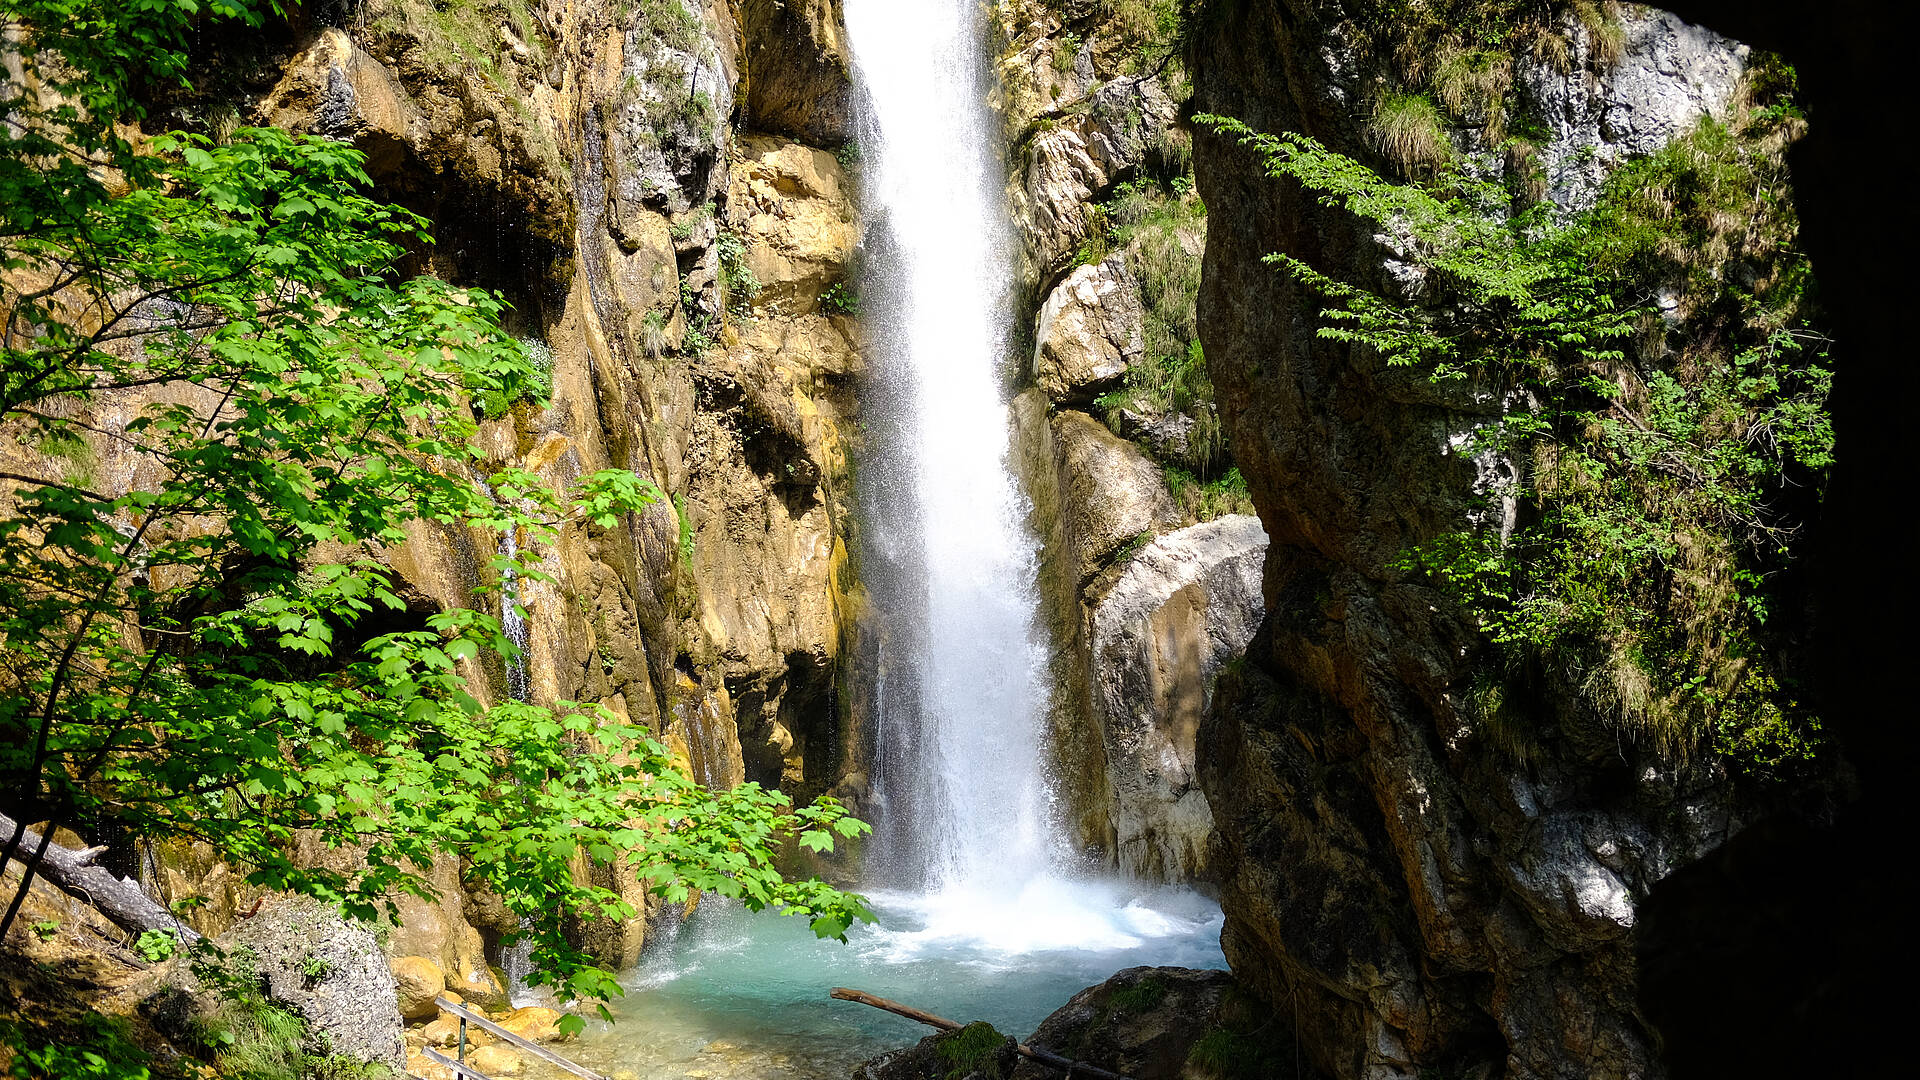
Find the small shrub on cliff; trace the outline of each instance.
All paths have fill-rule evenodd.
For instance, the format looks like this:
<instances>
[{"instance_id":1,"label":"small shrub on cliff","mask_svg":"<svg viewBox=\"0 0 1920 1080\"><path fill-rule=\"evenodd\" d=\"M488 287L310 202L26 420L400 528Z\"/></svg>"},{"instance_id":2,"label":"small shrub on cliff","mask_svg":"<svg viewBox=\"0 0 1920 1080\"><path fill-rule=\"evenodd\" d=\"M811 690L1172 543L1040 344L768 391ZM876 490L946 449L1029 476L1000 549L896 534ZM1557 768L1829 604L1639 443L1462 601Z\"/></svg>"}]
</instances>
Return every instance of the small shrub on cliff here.
<instances>
[{"instance_id":1,"label":"small shrub on cliff","mask_svg":"<svg viewBox=\"0 0 1920 1080\"><path fill-rule=\"evenodd\" d=\"M1595 212L1561 221L1539 206L1514 217L1499 186L1450 173L1429 188L1393 184L1301 135L1260 135L1225 117L1198 119L1257 150L1272 176L1289 178L1394 237L1394 256L1427 272L1422 298L1412 302L1330 276L1286 253L1267 260L1325 298L1319 337L1353 346L1390 366L1424 366L1436 380L1471 381L1512 407L1469 439L1462 452L1514 463L1517 478L1484 486L1483 525L1437 536L1410 553L1402 566L1451 592L1507 657L1507 669L1571 687L1625 733L1678 760L1706 749L1763 774L1790 767L1814 754L1817 726L1783 661L1797 622L1781 608L1831 456L1826 340L1807 326L1810 271L1792 244L1795 228L1777 131L1741 138L1710 120L1659 154L1615 171ZM1668 297L1660 309L1643 306L1657 292Z\"/></svg>"}]
</instances>

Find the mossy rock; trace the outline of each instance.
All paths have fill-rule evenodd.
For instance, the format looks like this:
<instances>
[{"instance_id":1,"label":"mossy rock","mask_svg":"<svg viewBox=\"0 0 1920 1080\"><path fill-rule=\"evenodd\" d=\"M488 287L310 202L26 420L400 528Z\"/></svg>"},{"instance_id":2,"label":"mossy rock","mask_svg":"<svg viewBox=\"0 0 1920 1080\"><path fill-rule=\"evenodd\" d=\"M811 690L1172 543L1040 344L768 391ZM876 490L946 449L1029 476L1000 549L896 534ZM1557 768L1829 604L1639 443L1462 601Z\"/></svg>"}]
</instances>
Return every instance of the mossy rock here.
<instances>
[{"instance_id":1,"label":"mossy rock","mask_svg":"<svg viewBox=\"0 0 1920 1080\"><path fill-rule=\"evenodd\" d=\"M959 1029L927 1037L914 1047L890 1052L865 1063L854 1072L854 1080L1011 1080L1018 1063L1015 1039L1000 1033L986 1022L976 1022Z\"/></svg>"}]
</instances>

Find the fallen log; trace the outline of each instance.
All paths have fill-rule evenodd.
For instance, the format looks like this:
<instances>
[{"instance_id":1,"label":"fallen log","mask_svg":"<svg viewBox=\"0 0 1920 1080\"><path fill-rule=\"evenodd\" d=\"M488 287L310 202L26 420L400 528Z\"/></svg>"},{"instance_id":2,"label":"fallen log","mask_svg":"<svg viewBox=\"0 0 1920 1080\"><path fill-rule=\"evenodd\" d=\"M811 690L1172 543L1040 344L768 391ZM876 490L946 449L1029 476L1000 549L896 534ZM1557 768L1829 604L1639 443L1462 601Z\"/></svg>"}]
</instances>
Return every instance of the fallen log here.
<instances>
[{"instance_id":1,"label":"fallen log","mask_svg":"<svg viewBox=\"0 0 1920 1080\"><path fill-rule=\"evenodd\" d=\"M135 880L117 877L106 868L91 865L106 848L94 848L78 851L50 842L44 854L33 867L35 873L66 891L91 904L118 925L135 933L156 930L176 932L183 944L198 940L200 935L180 922L178 918L148 896ZM15 859L26 864L43 839L31 829L22 830L21 840ZM0 813L0 835L11 835L19 825L9 817Z\"/></svg>"},{"instance_id":2,"label":"fallen log","mask_svg":"<svg viewBox=\"0 0 1920 1080\"><path fill-rule=\"evenodd\" d=\"M899 1015L917 1022L946 1031L957 1031L966 1025L894 1001L847 988L834 988L829 992L832 998L860 1003ZM1094 1080L1131 1080L1122 1075L1091 1064L1072 1060L1045 1050L1033 1048L1023 1043L1016 1043L1016 1050L1020 1055L1067 1074L1071 1078L1085 1077Z\"/></svg>"}]
</instances>

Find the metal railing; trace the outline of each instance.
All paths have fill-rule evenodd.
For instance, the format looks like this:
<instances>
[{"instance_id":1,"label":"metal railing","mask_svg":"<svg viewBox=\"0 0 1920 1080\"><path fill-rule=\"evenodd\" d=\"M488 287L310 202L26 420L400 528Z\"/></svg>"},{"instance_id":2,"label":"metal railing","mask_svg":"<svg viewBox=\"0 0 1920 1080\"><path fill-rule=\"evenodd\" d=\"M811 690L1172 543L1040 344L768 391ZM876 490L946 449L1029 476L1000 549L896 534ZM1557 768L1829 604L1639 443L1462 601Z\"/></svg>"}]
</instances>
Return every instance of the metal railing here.
<instances>
[{"instance_id":1,"label":"metal railing","mask_svg":"<svg viewBox=\"0 0 1920 1080\"><path fill-rule=\"evenodd\" d=\"M428 1059L453 1070L456 1080L492 1080L465 1063L468 1040L468 1025L472 1024L522 1051L585 1080L610 1080L605 1076L577 1064L511 1031L475 1012L442 996L436 996L435 1003L442 1010L458 1018L460 1023L457 1059L451 1059L430 1048L424 1048L423 1053Z\"/></svg>"}]
</instances>

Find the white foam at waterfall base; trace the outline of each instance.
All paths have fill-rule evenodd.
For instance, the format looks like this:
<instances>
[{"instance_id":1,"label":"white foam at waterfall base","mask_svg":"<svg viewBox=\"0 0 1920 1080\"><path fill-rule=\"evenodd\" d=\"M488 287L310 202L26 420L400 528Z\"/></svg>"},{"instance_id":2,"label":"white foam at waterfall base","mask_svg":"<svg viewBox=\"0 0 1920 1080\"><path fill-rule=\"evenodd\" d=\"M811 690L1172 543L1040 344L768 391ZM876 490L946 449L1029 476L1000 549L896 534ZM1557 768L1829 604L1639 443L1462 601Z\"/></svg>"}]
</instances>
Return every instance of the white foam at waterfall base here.
<instances>
[{"instance_id":1,"label":"white foam at waterfall base","mask_svg":"<svg viewBox=\"0 0 1920 1080\"><path fill-rule=\"evenodd\" d=\"M1193 957L1213 962L1215 950L1203 945L1187 950L1181 942L1210 931L1217 936L1221 916L1215 904L1186 889L1149 887L1112 880L1068 878L1049 874L1033 878L1014 890L962 886L921 893L875 893L871 898L878 909L892 916L860 936L878 943L889 960L904 962L945 953L975 964L1019 966L1035 954L1068 952L1125 953L1167 943Z\"/></svg>"}]
</instances>

